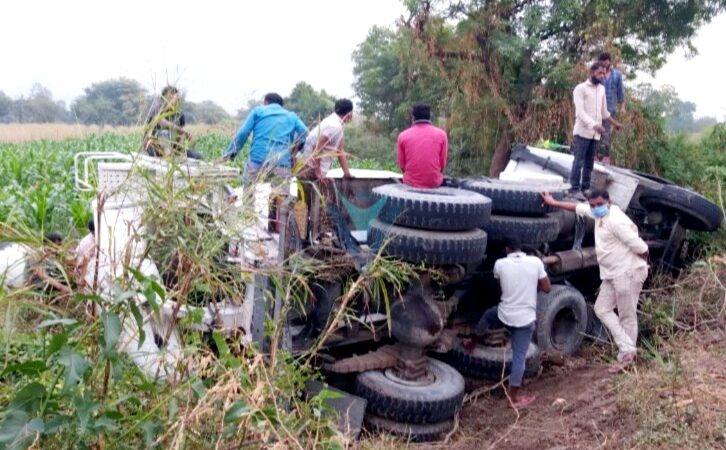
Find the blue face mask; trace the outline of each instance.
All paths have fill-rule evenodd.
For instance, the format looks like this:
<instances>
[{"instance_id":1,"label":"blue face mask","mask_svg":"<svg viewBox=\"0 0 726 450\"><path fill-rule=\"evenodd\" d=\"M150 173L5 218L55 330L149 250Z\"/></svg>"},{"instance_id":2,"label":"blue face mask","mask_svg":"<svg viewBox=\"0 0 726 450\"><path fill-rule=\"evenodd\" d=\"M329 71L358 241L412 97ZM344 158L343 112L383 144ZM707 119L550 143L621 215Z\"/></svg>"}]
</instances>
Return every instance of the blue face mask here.
<instances>
[{"instance_id":1,"label":"blue face mask","mask_svg":"<svg viewBox=\"0 0 726 450\"><path fill-rule=\"evenodd\" d=\"M604 204L596 207L591 207L591 211L594 217L597 218L601 218L605 217L608 213L609 212L609 208L608 204Z\"/></svg>"}]
</instances>

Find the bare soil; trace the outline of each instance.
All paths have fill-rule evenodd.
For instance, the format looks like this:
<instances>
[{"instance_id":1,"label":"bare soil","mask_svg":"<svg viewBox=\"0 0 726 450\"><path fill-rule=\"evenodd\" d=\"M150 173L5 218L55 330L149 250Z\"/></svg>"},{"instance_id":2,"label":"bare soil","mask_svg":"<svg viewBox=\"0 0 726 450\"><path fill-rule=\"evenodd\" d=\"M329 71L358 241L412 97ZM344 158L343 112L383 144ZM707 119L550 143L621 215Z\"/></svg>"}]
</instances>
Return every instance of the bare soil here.
<instances>
[{"instance_id":1,"label":"bare soil","mask_svg":"<svg viewBox=\"0 0 726 450\"><path fill-rule=\"evenodd\" d=\"M590 347L582 357L570 359L560 366L546 366L540 376L527 380L526 392L537 397L535 403L528 408L515 411L509 407L501 389L488 390L492 385L478 387L482 395L469 394L458 418L457 428L443 443L409 444L382 435L361 443L362 448L416 448L457 450L482 449L513 450L525 449L554 450L656 448L726 448L726 361L724 357L726 333L721 332L716 335L692 337L665 345L657 356L639 363L633 371L619 375L609 374L602 357L608 353L607 349Z\"/></svg>"}]
</instances>

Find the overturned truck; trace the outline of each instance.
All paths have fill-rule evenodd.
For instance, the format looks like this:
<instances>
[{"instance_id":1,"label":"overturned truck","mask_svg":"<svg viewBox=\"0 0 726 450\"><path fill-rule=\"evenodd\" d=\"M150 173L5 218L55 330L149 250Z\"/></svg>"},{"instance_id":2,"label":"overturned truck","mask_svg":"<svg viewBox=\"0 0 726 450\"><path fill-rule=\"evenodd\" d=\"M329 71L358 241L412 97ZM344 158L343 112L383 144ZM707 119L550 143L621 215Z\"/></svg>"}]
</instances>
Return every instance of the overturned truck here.
<instances>
[{"instance_id":1,"label":"overturned truck","mask_svg":"<svg viewBox=\"0 0 726 450\"><path fill-rule=\"evenodd\" d=\"M158 177L172 170L181 184L214 179L207 192L198 195L199 206L220 220L240 214L240 208L253 209L257 220L230 222L228 259L242 268L284 265L295 252L321 264L335 258L343 269L323 277L306 271L311 294L305 303L290 310L283 306L284 291L261 274L255 275L242 285L236 301L224 301L195 306L159 299L162 315L146 314L143 324L130 319L124 326L127 352L150 376L172 377L181 352L177 336L178 319L195 310L202 315L201 331L223 330L226 336L269 351L270 341L264 331L267 320L285 324L284 339L277 341L294 353L320 347L316 361L327 383L347 394L339 403L346 431L355 435L364 419L366 427L421 441L436 440L452 429L467 385L481 379L500 380L512 361L507 336L495 336L472 351L464 351L459 342L487 307L499 303L499 287L492 275L493 262L505 253L501 243L508 235L518 236L529 254L541 257L555 286L538 299L536 332L527 354L526 376L539 373L541 350L575 354L586 337L607 338L593 314L591 305L599 283L591 224L564 211L553 211L542 204L539 193L545 190L560 198L567 198L570 155L520 145L512 153L510 162L498 179L479 177L446 180L445 186L434 189L416 189L400 184L400 174L384 171L353 170L354 179L344 179L340 170L329 172L336 200L325 204L330 232L315 236L318 224L300 218L294 205L300 185L294 184L282 193L288 200L278 205L276 227L268 227L270 187L256 185L254 194L233 191L224 184L240 176L236 170L187 160L176 165L153 158L105 153L77 155L77 187L98 192L93 206L97 220L98 255L87 280L111 303L114 283L117 278L161 277L145 249L152 244L137 238L143 224L136 167ZM687 264L693 252L688 230L713 231L721 227L723 211L701 195L656 177L626 169L595 164L592 185L610 192L611 199L633 219L650 248L653 269L675 273ZM348 320L334 321L346 283L367 271L371 261L380 253L415 265L416 275L404 289L388 289L387 294L402 293L390 299L366 293L346 302ZM161 337L138 343L138 326L147 328L146 335ZM138 297L139 307L149 312L148 298ZM97 184L91 182L95 163ZM140 269L132 272L123 269L131 265ZM248 250L264 246L265 252Z\"/></svg>"}]
</instances>

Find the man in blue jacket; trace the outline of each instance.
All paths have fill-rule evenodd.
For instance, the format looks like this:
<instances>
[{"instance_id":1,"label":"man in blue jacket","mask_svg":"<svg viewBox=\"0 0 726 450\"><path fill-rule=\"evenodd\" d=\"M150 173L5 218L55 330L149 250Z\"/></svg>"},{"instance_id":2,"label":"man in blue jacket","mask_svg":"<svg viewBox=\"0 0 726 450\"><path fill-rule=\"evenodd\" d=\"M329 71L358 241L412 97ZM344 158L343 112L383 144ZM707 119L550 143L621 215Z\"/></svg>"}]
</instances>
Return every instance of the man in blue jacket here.
<instances>
[{"instance_id":1,"label":"man in blue jacket","mask_svg":"<svg viewBox=\"0 0 726 450\"><path fill-rule=\"evenodd\" d=\"M223 160L233 160L242 149L251 133L252 137L249 158L245 168L243 182L247 184L261 175L266 178L270 174L279 178L286 179L291 177L292 159L292 149L298 144L303 142L308 131L306 127L296 114L283 108L283 99L279 94L269 93L264 98L264 104L252 110L223 155Z\"/></svg>"},{"instance_id":2,"label":"man in blue jacket","mask_svg":"<svg viewBox=\"0 0 726 450\"><path fill-rule=\"evenodd\" d=\"M606 73L605 78L601 81L605 89L607 108L612 118L616 118L618 112L625 113L625 99L622 73L612 65L610 53L604 52L599 55L598 60L605 65ZM612 125L608 120L603 123L604 132L600 141L597 158L603 164L611 164Z\"/></svg>"}]
</instances>

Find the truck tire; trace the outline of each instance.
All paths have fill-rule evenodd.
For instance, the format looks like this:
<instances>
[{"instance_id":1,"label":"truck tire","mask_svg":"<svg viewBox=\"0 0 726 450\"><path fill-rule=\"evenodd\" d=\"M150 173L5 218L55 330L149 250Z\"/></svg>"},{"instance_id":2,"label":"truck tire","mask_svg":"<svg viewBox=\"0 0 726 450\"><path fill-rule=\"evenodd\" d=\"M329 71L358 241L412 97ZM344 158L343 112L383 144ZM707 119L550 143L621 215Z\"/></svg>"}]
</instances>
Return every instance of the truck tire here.
<instances>
[{"instance_id":1,"label":"truck tire","mask_svg":"<svg viewBox=\"0 0 726 450\"><path fill-rule=\"evenodd\" d=\"M487 240L487 233L480 229L452 232L440 232L401 227L384 223L377 219L372 221L368 238L368 242L371 247L377 249L385 245L384 252L388 255L400 258L405 261L416 263L424 262L431 265L440 265L466 263L481 261L485 255Z\"/></svg>"},{"instance_id":2,"label":"truck tire","mask_svg":"<svg viewBox=\"0 0 726 450\"><path fill-rule=\"evenodd\" d=\"M382 418L409 424L434 424L452 419L461 407L464 394L464 380L460 373L447 364L428 357L430 371L433 375L433 381L426 383L409 382L395 377L392 369L382 370L373 370L360 373L356 380L356 395L365 398L368 402L367 412Z\"/></svg>"},{"instance_id":3,"label":"truck tire","mask_svg":"<svg viewBox=\"0 0 726 450\"><path fill-rule=\"evenodd\" d=\"M596 315L594 311L594 305L591 303L587 303L588 322L586 334L586 337L594 343L599 344L608 344L611 342L609 332Z\"/></svg>"},{"instance_id":4,"label":"truck tire","mask_svg":"<svg viewBox=\"0 0 726 450\"><path fill-rule=\"evenodd\" d=\"M440 440L442 438L454 428L454 420L446 420L441 422L428 424L413 424L394 421L370 414L365 416L364 423L369 431L384 432L403 439L410 442L428 442Z\"/></svg>"},{"instance_id":5,"label":"truck tire","mask_svg":"<svg viewBox=\"0 0 726 450\"><path fill-rule=\"evenodd\" d=\"M502 374L507 375L511 369L512 353L511 348L495 347L489 347L478 344L470 354L459 345L451 350L449 356L449 360L453 366L463 374L471 377L492 380L501 380ZM525 372L525 377L529 377L537 375L541 367L541 361L539 349L534 343L530 343L526 353Z\"/></svg>"},{"instance_id":6,"label":"truck tire","mask_svg":"<svg viewBox=\"0 0 726 450\"><path fill-rule=\"evenodd\" d=\"M400 184L388 184L374 188L373 193L376 198L385 199L386 202L379 215L379 219L384 222L401 226L422 229L446 231L453 231L466 230L483 227L488 221L492 211L492 201L486 197L475 192L449 187L442 187L430 189L415 188L411 186Z\"/></svg>"},{"instance_id":7,"label":"truck tire","mask_svg":"<svg viewBox=\"0 0 726 450\"><path fill-rule=\"evenodd\" d=\"M680 225L687 229L699 231L715 231L720 227L725 215L720 207L696 192L674 185L665 185L658 189L647 189L639 196L639 201L646 209L655 210L663 208L675 211L680 214Z\"/></svg>"},{"instance_id":8,"label":"truck tire","mask_svg":"<svg viewBox=\"0 0 726 450\"><path fill-rule=\"evenodd\" d=\"M496 215L492 215L488 225L484 227L491 241L503 241L510 237L517 237L523 244L541 244L554 241L558 238L560 231L560 221L556 215L551 214L541 217L523 217Z\"/></svg>"},{"instance_id":9,"label":"truck tire","mask_svg":"<svg viewBox=\"0 0 726 450\"><path fill-rule=\"evenodd\" d=\"M553 285L549 293L539 292L537 300L535 339L537 344L542 351L555 351L567 355L575 355L580 349L587 330L588 320L587 307L583 296L578 290L570 286L558 285Z\"/></svg>"},{"instance_id":10,"label":"truck tire","mask_svg":"<svg viewBox=\"0 0 726 450\"><path fill-rule=\"evenodd\" d=\"M489 197L492 201L493 212L502 215L542 216L552 211L552 208L543 204L540 193L548 190L556 199L562 199L567 191L566 185L560 184L554 185L507 181L489 178L466 179L460 184L461 188L473 191Z\"/></svg>"}]
</instances>

